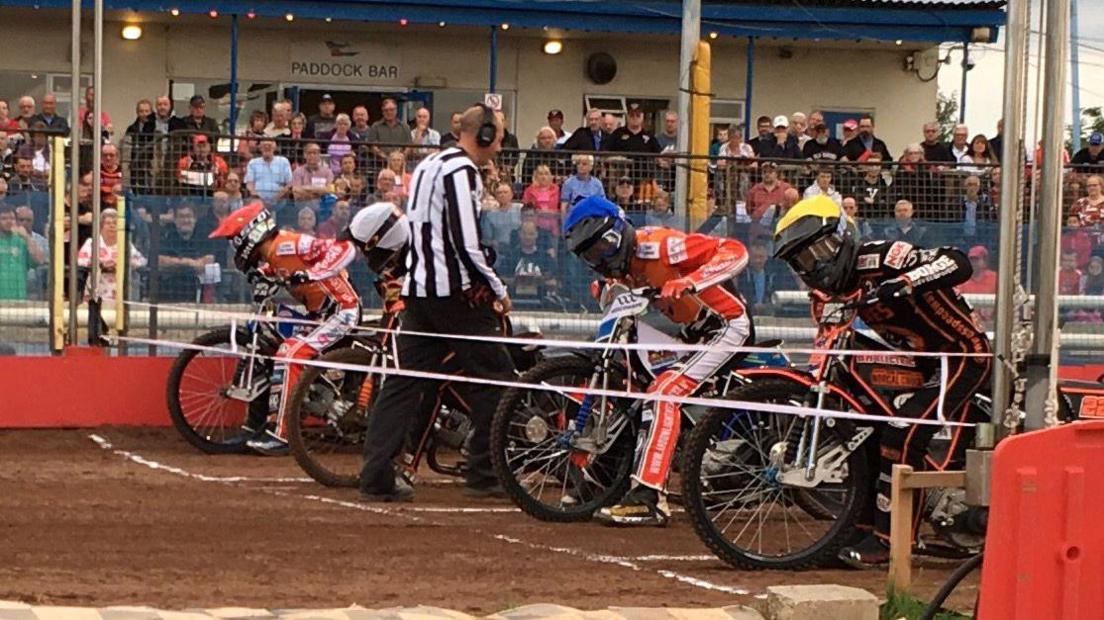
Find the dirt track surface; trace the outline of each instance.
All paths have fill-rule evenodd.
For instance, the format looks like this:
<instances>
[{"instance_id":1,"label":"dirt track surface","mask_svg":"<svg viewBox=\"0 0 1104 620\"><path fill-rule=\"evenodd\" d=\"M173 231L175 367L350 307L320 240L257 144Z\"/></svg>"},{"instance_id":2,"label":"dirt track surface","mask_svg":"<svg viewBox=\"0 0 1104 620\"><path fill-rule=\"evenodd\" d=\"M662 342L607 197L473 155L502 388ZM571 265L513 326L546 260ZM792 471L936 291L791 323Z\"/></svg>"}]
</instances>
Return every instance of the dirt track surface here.
<instances>
[{"instance_id":1,"label":"dirt track surface","mask_svg":"<svg viewBox=\"0 0 1104 620\"><path fill-rule=\"evenodd\" d=\"M0 598L41 604L94 606L144 604L167 608L234 606L297 608L360 605L374 608L425 603L479 614L542 601L589 609L617 606L711 606L757 603L767 585L837 583L884 593L885 573L832 570L799 573L735 571L709 555L680 511L668 529L608 529L595 524L555 525L534 521L503 501L469 500L448 480L426 477L413 505L358 505L354 490L327 490L306 479L292 460L244 456L215 457L199 454L171 431L109 428L95 431L3 431L0 440ZM920 597L930 596L949 573L948 566L916 566L913 579ZM952 602L961 608L973 606L976 580L961 586ZM109 442L109 449L89 436Z\"/></svg>"}]
</instances>

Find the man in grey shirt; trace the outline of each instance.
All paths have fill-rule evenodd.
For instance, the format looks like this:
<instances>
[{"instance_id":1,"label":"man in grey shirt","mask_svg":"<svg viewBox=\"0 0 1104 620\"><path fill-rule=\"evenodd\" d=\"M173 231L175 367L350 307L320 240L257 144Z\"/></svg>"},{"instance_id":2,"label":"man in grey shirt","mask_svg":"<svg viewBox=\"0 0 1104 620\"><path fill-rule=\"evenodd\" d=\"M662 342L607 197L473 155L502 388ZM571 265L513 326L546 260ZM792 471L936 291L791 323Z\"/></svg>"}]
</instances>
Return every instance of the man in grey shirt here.
<instances>
[{"instance_id":1,"label":"man in grey shirt","mask_svg":"<svg viewBox=\"0 0 1104 620\"><path fill-rule=\"evenodd\" d=\"M388 153L395 149L395 145L407 145L411 143L410 129L397 118L398 107L395 99L387 98L382 101L382 119L372 124L368 132L367 141L372 144L371 149L373 154L382 166L386 166ZM386 146L381 148L381 144Z\"/></svg>"}]
</instances>

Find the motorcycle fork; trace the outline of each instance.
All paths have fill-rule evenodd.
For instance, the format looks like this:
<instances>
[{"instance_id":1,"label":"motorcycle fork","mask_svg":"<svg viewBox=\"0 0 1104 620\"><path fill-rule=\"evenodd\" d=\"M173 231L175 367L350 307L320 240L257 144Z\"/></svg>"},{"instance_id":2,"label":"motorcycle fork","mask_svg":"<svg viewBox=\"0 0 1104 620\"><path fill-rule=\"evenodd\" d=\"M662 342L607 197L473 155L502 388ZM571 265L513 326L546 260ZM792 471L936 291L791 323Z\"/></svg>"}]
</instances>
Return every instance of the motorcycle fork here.
<instances>
[{"instance_id":1,"label":"motorcycle fork","mask_svg":"<svg viewBox=\"0 0 1104 620\"><path fill-rule=\"evenodd\" d=\"M804 475L807 480L814 480L817 463L816 459L818 451L821 420L820 416L815 416L810 420L806 420L803 428L793 466L805 468ZM816 395L816 400L814 408L818 411L823 411L828 390L827 365L830 361L826 361L819 374L819 380L811 389ZM808 397L805 404L808 405Z\"/></svg>"}]
</instances>

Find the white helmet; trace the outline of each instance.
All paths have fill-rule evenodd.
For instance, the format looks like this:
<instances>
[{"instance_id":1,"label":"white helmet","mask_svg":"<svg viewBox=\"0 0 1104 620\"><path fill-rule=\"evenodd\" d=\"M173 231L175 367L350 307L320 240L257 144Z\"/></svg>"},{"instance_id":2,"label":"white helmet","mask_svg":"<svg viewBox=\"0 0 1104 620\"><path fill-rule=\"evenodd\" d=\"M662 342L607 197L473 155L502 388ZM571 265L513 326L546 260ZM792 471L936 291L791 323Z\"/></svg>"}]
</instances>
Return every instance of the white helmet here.
<instances>
[{"instance_id":1,"label":"white helmet","mask_svg":"<svg viewBox=\"0 0 1104 620\"><path fill-rule=\"evenodd\" d=\"M370 268L377 273L382 273L397 266L402 267L410 236L408 221L400 209L390 202L377 202L362 209L353 217L343 236L357 245L365 256Z\"/></svg>"}]
</instances>

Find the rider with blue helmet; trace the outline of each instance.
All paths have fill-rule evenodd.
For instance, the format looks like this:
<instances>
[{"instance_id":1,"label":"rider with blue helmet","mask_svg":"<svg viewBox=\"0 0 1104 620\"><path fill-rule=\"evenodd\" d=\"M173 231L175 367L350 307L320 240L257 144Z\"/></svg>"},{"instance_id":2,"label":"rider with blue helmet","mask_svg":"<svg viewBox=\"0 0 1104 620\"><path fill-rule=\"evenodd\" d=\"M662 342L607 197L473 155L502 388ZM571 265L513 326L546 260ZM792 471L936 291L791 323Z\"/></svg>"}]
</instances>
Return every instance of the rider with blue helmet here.
<instances>
[{"instance_id":1,"label":"rider with blue helmet","mask_svg":"<svg viewBox=\"0 0 1104 620\"><path fill-rule=\"evenodd\" d=\"M599 510L595 519L613 525L666 525L670 514L666 501L666 485L679 434L681 413L677 398L693 395L705 381L724 369L736 354L733 348L743 346L752 334L751 319L733 281L749 260L745 246L736 240L658 227L635 229L616 205L603 197L591 196L576 204L565 219L563 230L567 248L607 280L620 281L631 287L652 287L661 291L655 307L682 326L685 340L702 345L702 349L672 369L661 373L647 391L668 398L650 403L643 413L632 487L617 505Z\"/></svg>"}]
</instances>

